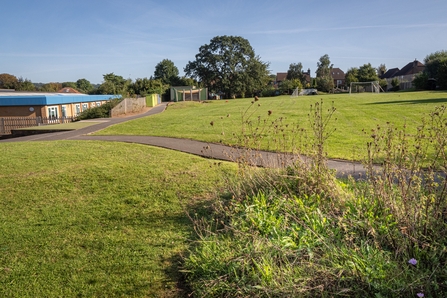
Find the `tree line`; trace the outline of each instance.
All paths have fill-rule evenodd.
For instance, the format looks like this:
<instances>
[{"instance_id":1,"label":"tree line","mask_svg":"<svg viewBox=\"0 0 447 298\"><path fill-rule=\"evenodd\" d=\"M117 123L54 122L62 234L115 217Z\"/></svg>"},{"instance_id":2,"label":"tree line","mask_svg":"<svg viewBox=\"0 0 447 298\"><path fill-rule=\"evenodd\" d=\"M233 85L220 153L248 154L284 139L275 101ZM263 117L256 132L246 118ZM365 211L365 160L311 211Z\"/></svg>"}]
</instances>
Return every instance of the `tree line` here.
<instances>
[{"instance_id":1,"label":"tree line","mask_svg":"<svg viewBox=\"0 0 447 298\"><path fill-rule=\"evenodd\" d=\"M154 75L149 78L138 78L134 81L112 73L103 75L103 82L98 85L94 85L84 78L73 82L34 84L31 81L8 74L0 74L0 89L14 89L20 91L37 91L56 92L64 87L71 87L83 93L92 94L121 94L125 96L143 96L154 93L166 94L171 86L188 86L207 87L210 93L214 93L224 98L248 97L256 95L269 96L279 93L285 93L297 88L314 88L324 92L331 92L334 88L334 81L331 74L333 67L328 54L322 55L317 63L316 76L310 79L310 74L305 75L301 62L291 63L287 74L287 78L278 85L276 81L276 76L269 72L269 62L264 62L255 52L248 40L239 36L216 36L207 44L200 46L199 51L195 56L195 60L188 62L184 69L185 76L180 78L178 69L171 60L165 59L158 63L155 68ZM435 83L442 89L447 89L447 51L440 51L427 56L424 61L426 66L425 71L416 78L414 83L418 89L431 89ZM384 90L387 84L385 80L380 80L378 75L386 72L386 67L383 63L376 69L369 62L359 67L351 67L345 74L345 86L353 82L379 81Z\"/></svg>"}]
</instances>

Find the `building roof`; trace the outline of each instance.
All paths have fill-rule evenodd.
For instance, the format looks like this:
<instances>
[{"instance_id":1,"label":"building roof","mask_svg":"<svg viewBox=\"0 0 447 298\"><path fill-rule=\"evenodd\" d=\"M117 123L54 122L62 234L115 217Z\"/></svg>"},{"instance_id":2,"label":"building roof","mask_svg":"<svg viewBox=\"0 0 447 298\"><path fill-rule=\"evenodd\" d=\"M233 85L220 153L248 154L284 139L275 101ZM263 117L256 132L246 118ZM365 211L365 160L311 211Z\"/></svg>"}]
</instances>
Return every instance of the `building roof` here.
<instances>
[{"instance_id":1,"label":"building roof","mask_svg":"<svg viewBox=\"0 0 447 298\"><path fill-rule=\"evenodd\" d=\"M345 73L339 68L332 68L331 73L332 78L336 80L344 80L345 78Z\"/></svg>"},{"instance_id":2,"label":"building roof","mask_svg":"<svg viewBox=\"0 0 447 298\"><path fill-rule=\"evenodd\" d=\"M285 80L286 80L287 76L287 72L280 72L282 73L277 73L276 80L277 82L281 82Z\"/></svg>"},{"instance_id":3,"label":"building roof","mask_svg":"<svg viewBox=\"0 0 447 298\"><path fill-rule=\"evenodd\" d=\"M382 79L386 79L394 77L395 75L399 70L399 68L393 68L388 70L381 76L379 77Z\"/></svg>"},{"instance_id":4,"label":"building roof","mask_svg":"<svg viewBox=\"0 0 447 298\"><path fill-rule=\"evenodd\" d=\"M400 76L415 74L422 72L425 68L425 65L420 62L416 60L413 60L415 61L409 63L403 68L396 73L395 73L393 77Z\"/></svg>"},{"instance_id":5,"label":"building roof","mask_svg":"<svg viewBox=\"0 0 447 298\"><path fill-rule=\"evenodd\" d=\"M120 95L89 95L77 93L50 93L28 92L0 92L0 106L41 106L54 105L75 103L88 102L102 101L120 97Z\"/></svg>"}]
</instances>

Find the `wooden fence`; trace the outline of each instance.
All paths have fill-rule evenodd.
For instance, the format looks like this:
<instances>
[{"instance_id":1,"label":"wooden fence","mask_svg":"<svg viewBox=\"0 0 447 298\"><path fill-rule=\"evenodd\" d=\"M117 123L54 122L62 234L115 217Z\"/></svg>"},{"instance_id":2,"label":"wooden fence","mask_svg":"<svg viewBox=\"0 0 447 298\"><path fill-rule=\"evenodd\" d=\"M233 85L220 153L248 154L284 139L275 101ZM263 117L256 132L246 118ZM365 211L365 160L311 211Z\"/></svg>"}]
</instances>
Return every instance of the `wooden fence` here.
<instances>
[{"instance_id":1,"label":"wooden fence","mask_svg":"<svg viewBox=\"0 0 447 298\"><path fill-rule=\"evenodd\" d=\"M75 118L73 117L63 117L59 118L51 117L0 117L0 135L4 135L11 134L11 130L30 127L36 126L49 125L74 122Z\"/></svg>"}]
</instances>

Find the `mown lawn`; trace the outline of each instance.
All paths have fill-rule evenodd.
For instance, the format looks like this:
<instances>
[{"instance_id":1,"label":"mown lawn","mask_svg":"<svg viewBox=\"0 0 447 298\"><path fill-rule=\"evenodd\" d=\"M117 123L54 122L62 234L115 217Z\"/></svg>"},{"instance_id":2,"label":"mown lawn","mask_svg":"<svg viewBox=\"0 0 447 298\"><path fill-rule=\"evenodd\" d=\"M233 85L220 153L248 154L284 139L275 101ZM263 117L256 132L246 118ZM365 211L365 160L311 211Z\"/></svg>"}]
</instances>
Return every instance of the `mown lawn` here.
<instances>
[{"instance_id":1,"label":"mown lawn","mask_svg":"<svg viewBox=\"0 0 447 298\"><path fill-rule=\"evenodd\" d=\"M215 168L212 161L181 153L141 145L91 141L86 142L59 141L49 142L1 143L0 161L0 297L179 297L187 293L182 284L179 269L181 256L194 232L186 211L196 212L210 193L222 184L221 177L223 171L232 171L233 167L225 164Z\"/></svg>"},{"instance_id":2,"label":"mown lawn","mask_svg":"<svg viewBox=\"0 0 447 298\"><path fill-rule=\"evenodd\" d=\"M260 98L258 102L251 103L254 99L245 99L210 101L202 103L190 102L171 103L165 113L131 121L110 127L96 134L105 135L142 135L165 136L194 139L212 142L222 142L228 144L237 144L236 137L243 135L242 130L243 119L250 121L253 129L258 128L258 132L263 130L263 138L260 147L269 150L293 150L293 147L311 137L312 132L309 125L310 106L323 99L323 107L325 111L333 106L337 109L327 128L328 132L336 128L327 141L328 156L332 158L351 159L361 160L366 151L366 144L370 139L371 130L379 126L384 127L389 123L400 129L406 124L408 133L414 133L420 124L423 117L427 117L436 107L447 103L447 92L398 92L396 93L370 94L347 94L316 96L306 96L295 98L284 96L268 98ZM271 122L283 118L279 127L285 130L280 133L265 129L272 127ZM306 129L306 135L302 136L297 132L297 127ZM247 123L245 134L251 129ZM258 125L258 116L260 121Z\"/></svg>"}]
</instances>

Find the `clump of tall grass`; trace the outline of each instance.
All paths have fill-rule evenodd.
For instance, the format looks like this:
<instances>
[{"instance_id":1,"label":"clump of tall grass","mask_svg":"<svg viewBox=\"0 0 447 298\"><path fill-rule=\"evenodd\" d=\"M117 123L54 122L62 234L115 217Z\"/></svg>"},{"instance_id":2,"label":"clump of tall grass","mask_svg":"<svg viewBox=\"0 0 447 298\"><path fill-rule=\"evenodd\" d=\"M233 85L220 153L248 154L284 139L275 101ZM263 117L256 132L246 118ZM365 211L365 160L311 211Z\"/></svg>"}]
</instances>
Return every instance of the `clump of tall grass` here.
<instances>
[{"instance_id":1,"label":"clump of tall grass","mask_svg":"<svg viewBox=\"0 0 447 298\"><path fill-rule=\"evenodd\" d=\"M365 160L368 174L365 180L337 180L333 172L326 167L325 145L331 134L326 124L334 120L335 108L324 110L322 101L312 106L309 115L309 127L297 130L296 138L308 140L307 145L297 148L311 155L294 159L295 163L281 169L262 169L250 167L245 159L238 159L242 170L239 181L228 181L228 192L217 197L209 217L195 219L198 237L184 261L186 279L196 297L401 297L442 296L447 290L447 234L447 184L446 177L447 119L444 107L438 108L423 121L417 132L398 131L390 123L384 128L378 126L372 130ZM240 139L241 145L255 142L268 131L280 134L269 138L280 139L285 120L266 120L258 117L256 127L247 118L243 119ZM267 119L274 112L268 112ZM382 166L377 170L378 161Z\"/></svg>"}]
</instances>

